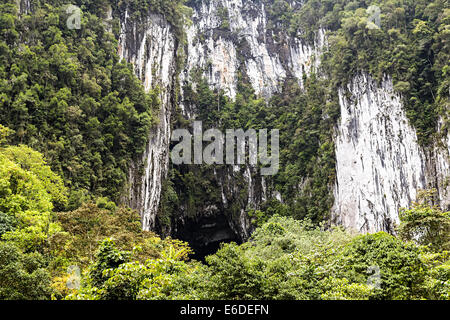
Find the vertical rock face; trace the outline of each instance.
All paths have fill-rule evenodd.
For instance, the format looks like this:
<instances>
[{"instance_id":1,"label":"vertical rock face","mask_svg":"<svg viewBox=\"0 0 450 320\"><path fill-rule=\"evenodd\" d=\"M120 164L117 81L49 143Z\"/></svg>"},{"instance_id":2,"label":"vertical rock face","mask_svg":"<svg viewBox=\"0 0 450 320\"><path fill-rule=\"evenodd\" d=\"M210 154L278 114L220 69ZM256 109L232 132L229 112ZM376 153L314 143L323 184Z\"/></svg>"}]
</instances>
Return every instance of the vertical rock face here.
<instances>
[{"instance_id":1,"label":"vertical rock face","mask_svg":"<svg viewBox=\"0 0 450 320\"><path fill-rule=\"evenodd\" d=\"M149 143L140 161L132 164L130 168L130 180L129 203L131 207L138 209L141 215L144 230L150 230L154 228L156 215L159 205L162 181L166 177L169 157L170 127L171 112L173 108L173 92L176 75L176 58L177 44L169 24L161 15L151 14L143 21L133 21L128 17L128 12L124 12L121 18L122 29L119 44L119 55L134 65L135 72L142 81L147 90L158 86L160 91L161 108L158 116L158 123L150 133Z\"/></svg>"},{"instance_id":2,"label":"vertical rock face","mask_svg":"<svg viewBox=\"0 0 450 320\"><path fill-rule=\"evenodd\" d=\"M398 214L400 207L406 207L415 200L418 189L437 187L443 206L449 197L448 188L443 187L444 179L449 176L448 140L446 149L437 149L426 153L419 147L415 130L410 126L403 108L400 96L394 92L391 79L386 78L379 87L368 75L362 75L354 78L348 86L349 98L344 89L338 93L341 107L341 118L336 129L336 142L337 178L335 190L334 220L338 223L361 232L375 232L381 230L392 231L394 224L399 223Z\"/></svg>"},{"instance_id":3,"label":"vertical rock face","mask_svg":"<svg viewBox=\"0 0 450 320\"><path fill-rule=\"evenodd\" d=\"M340 93L341 118L336 127L336 184L334 189L335 201L331 216L334 222L362 232L389 231L398 220L398 209L413 202L419 189L437 187L442 207L450 207L449 166L450 140L447 134L439 144L424 151L418 144L415 130L408 123L400 96L394 92L391 79L387 78L378 86L368 75L359 75ZM184 66L180 74L180 87L191 81L192 72L199 71L207 80L211 88L222 89L231 99L236 96L239 76L244 76L251 84L257 94L267 98L279 91L284 80L295 77L302 86L303 77L319 66L319 55L326 42L324 30L317 33L315 45L309 45L270 25L269 12L262 1L228 0L208 0L194 3L193 24L186 28L187 42L185 46ZM134 21L124 11L120 16L122 31L119 46L120 56L134 64L135 71L147 89L159 86L162 105L157 126L152 130L146 152L130 169L130 189L128 203L141 213L144 230L155 229L160 201L162 183L167 175L169 162L170 122L174 108L174 89L178 81L176 63L178 44L170 26L160 15L150 14L142 21ZM257 209L260 204L270 198L281 198L271 190L270 185L251 168L245 167L214 171L212 185L219 190L218 196L196 207L195 219L188 214L188 204L182 204L169 233L213 248L219 241L245 240L251 232L251 225L246 214L247 209ZM196 118L196 110L183 105L180 98L183 115L188 119Z\"/></svg>"},{"instance_id":4,"label":"vertical rock face","mask_svg":"<svg viewBox=\"0 0 450 320\"><path fill-rule=\"evenodd\" d=\"M223 89L228 96L234 98L236 94L239 68L247 76L254 89L256 94L268 97L279 90L284 79L289 76L297 78L301 84L303 76L310 72L312 68L318 66L318 57L325 40L325 33L322 29L318 34L315 46L311 46L297 39L291 38L286 30L278 30L267 27L270 23L270 17L263 2L258 2L239 0L211 0L201 2L194 7L193 23L187 30L188 43L186 68L183 74L183 79L188 80L191 71L199 67L212 87Z\"/></svg>"},{"instance_id":5,"label":"vertical rock face","mask_svg":"<svg viewBox=\"0 0 450 320\"><path fill-rule=\"evenodd\" d=\"M193 7L192 25L186 29L187 40L185 66L181 74L181 85L192 82L192 72L200 72L212 89L223 90L232 100L236 97L239 77L246 77L257 95L268 98L273 94L280 91L285 78L296 78L301 86L305 76L318 66L318 56L325 41L325 31L318 32L315 45L309 45L302 41L290 37L287 30L275 29L271 24L268 8L260 1L226 0L209 0L196 3ZM220 198L213 196L204 203L197 203L196 215L189 214L186 205L182 205L172 224L172 232L175 236L189 241L197 252L200 245L215 247L221 241L245 241L249 237L253 227L247 214L247 210L258 209L265 200L275 197L271 189L255 169L247 165L215 170L212 180L214 184L220 191ZM194 107L182 105L183 115L189 119L195 118L197 113ZM186 232L193 224L197 227L195 232Z\"/></svg>"},{"instance_id":6,"label":"vertical rock face","mask_svg":"<svg viewBox=\"0 0 450 320\"><path fill-rule=\"evenodd\" d=\"M236 94L239 70L248 77L256 93L267 98L280 89L283 81L288 76L297 78L300 84L304 76L318 65L317 56L325 39L323 30L318 33L316 46L310 46L297 39L290 38L285 31L278 31L277 37L279 41L274 40L275 31L267 29L269 21L264 4L238 0L213 0L202 2L194 7L193 22L186 30L187 40L185 66L180 75L181 84L191 81L191 71L200 70L212 88L222 89L229 97L234 98ZM167 173L170 136L170 120L173 109L172 92L175 85L176 68L175 63L177 44L169 24L160 15L149 14L144 21L133 21L125 11L120 17L122 30L119 45L119 55L134 65L135 73L144 83L146 90L158 85L162 88L161 95L162 106L159 116L159 123L150 134L149 144L141 160L131 165L130 172L130 187L128 203L140 212L145 230L154 229L161 195L161 185ZM248 238L251 227L245 212L247 208L254 208L266 198L264 180L252 178L251 168L243 168L241 172L234 170L218 175L218 184L222 194L222 204L211 203L201 214L207 221L212 216L218 216L229 209L241 198L241 187L236 187L236 179L243 180L248 197L246 201L239 200L242 207L237 217L226 214L229 226L239 240ZM173 232L177 232L189 224L180 213L179 229L176 222ZM184 114L189 120L196 116L195 110L184 110ZM212 235L210 239L216 239L217 235Z\"/></svg>"},{"instance_id":7,"label":"vertical rock face","mask_svg":"<svg viewBox=\"0 0 450 320\"><path fill-rule=\"evenodd\" d=\"M427 181L434 186L438 190L439 202L440 206L445 210L450 211L450 131L445 132L443 125L443 119L441 118L438 124L438 132L441 137L435 144L432 150L428 153L427 172Z\"/></svg>"}]
</instances>

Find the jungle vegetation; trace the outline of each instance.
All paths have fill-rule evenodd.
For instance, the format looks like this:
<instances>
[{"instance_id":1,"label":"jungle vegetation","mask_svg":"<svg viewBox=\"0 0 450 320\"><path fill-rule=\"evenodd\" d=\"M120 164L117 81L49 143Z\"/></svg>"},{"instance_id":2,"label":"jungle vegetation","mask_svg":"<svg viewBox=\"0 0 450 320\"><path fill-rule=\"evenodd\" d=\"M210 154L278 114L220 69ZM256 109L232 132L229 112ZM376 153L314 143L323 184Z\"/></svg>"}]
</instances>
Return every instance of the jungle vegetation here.
<instances>
[{"instance_id":1,"label":"jungle vegetation","mask_svg":"<svg viewBox=\"0 0 450 320\"><path fill-rule=\"evenodd\" d=\"M104 23L107 9L119 10L126 5L137 20L149 10L163 14L174 27L179 41L184 41L183 29L189 10L181 0L78 0L69 2L83 8L80 30L66 28L68 0L32 1L32 12L19 12L16 1L7 0L0 5L0 299L337 299L450 299L450 215L433 204L434 190L424 191L416 202L399 213L401 222L394 236L383 232L361 235L323 224L333 202L329 187L334 181L335 165L332 129L340 114L335 93L354 74L367 71L380 82L387 73L393 77L396 90L402 94L409 119L416 129L421 143L425 145L436 138L438 117L443 117L444 132L448 125L450 7L446 0L320 0L307 0L302 7L293 7L285 0L270 1L271 28L288 30L291 35L310 42L318 28L329 30L329 50L324 53L322 68L305 80L304 90L294 80L286 81L282 91L267 101L255 95L242 72L236 100L232 101L221 92L213 91L200 76L196 78L196 87L185 86L186 100L195 106L205 123L241 128L278 128L282 132L281 169L272 184L289 202L268 201L261 209L250 212L256 229L248 242L224 244L203 263L191 259L192 250L187 243L141 230L139 215L119 202L125 191L130 162L143 152L160 106L158 87L146 92L132 67L117 56L118 16ZM198 175L173 170L170 175L193 187L188 196L193 205L200 203L208 185L196 183ZM164 187L163 204L169 216L176 213L178 196L170 179ZM366 10L372 3L381 7L381 29L366 27L369 16ZM298 184L308 178L301 194L297 192ZM229 28L225 20L221 28Z\"/></svg>"}]
</instances>

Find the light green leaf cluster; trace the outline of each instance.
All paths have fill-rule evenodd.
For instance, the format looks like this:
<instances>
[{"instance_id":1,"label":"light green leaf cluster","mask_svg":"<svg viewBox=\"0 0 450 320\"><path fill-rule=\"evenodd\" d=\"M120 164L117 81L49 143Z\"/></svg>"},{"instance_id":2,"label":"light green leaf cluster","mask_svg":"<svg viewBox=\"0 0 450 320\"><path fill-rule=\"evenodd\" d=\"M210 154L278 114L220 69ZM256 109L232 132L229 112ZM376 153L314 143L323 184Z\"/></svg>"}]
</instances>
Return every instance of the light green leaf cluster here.
<instances>
[{"instance_id":1,"label":"light green leaf cluster","mask_svg":"<svg viewBox=\"0 0 450 320\"><path fill-rule=\"evenodd\" d=\"M20 248L27 251L32 251L41 247L49 236L63 231L61 226L52 220L52 211L55 206L62 205L67 201L65 188L62 179L52 172L43 159L41 154L25 146L11 146L0 149L0 212L16 223L16 227L6 232L1 235L2 239L13 242Z\"/></svg>"}]
</instances>

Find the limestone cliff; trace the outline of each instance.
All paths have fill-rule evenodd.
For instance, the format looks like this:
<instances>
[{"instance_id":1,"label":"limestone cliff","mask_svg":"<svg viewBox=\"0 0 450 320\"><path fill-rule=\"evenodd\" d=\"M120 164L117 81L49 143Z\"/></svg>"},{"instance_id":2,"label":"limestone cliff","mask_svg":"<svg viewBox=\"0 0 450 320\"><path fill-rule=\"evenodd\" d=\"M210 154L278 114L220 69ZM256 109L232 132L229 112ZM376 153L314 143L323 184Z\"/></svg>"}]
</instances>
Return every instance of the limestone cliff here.
<instances>
[{"instance_id":1,"label":"limestone cliff","mask_svg":"<svg viewBox=\"0 0 450 320\"><path fill-rule=\"evenodd\" d=\"M154 229L161 197L161 189L169 168L170 121L175 111L175 88L190 82L192 71L200 70L212 89L221 89L232 99L236 97L239 73L245 74L257 95L267 98L279 91L284 80L295 77L301 86L304 78L320 66L320 55L327 42L325 30L318 31L313 45L291 36L284 30L269 28L270 18L263 1L227 0L192 1L192 24L185 28L187 43L179 44L170 25L161 15L149 13L144 21L131 21L127 12L120 13L121 31L119 54L134 64L136 73L147 88L160 86L162 105L157 126L150 134L150 142L140 161L133 164L130 173L130 205L138 210L142 216L144 230ZM336 158L336 181L334 189L335 203L332 209L332 222L363 232L391 231L398 220L398 210L414 201L418 190L433 187L438 189L441 207L448 208L450 204L449 175L450 138L443 132L443 139L425 149L419 145L415 130L408 122L400 95L394 91L391 79L387 75L382 83L378 85L368 74L360 74L338 92L341 116L336 126L335 134ZM220 199L213 199L206 207L198 207L194 218L188 216L186 207L175 217L169 233L205 245L228 240L246 240L252 228L246 215L246 209L255 208L269 198L280 198L279 194L269 190L265 179L255 176L251 168L231 168L214 173L214 184L220 191ZM178 101L185 119L195 119L196 109L183 104L183 91ZM184 50L179 77L177 71L177 56L180 45ZM239 206L239 210L229 211L233 204ZM293 1L292 5L302 5L302 1Z\"/></svg>"}]
</instances>

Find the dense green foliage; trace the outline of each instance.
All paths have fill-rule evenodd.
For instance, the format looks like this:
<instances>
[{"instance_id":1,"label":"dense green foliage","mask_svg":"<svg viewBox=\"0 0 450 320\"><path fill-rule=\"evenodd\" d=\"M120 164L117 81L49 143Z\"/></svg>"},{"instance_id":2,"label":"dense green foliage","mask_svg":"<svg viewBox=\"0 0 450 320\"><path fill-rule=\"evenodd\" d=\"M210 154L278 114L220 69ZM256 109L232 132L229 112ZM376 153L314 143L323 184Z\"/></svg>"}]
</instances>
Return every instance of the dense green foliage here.
<instances>
[{"instance_id":1,"label":"dense green foliage","mask_svg":"<svg viewBox=\"0 0 450 320\"><path fill-rule=\"evenodd\" d=\"M141 231L139 218L136 213L100 198L96 204L89 203L72 212L54 213L54 205L66 199L62 180L50 170L39 153L25 146L2 146L0 150L0 183L2 195L0 229L2 233L0 243L0 299L9 299L154 299L448 299L450 292L448 233L444 227L450 225L450 215L424 203L403 211L400 233L406 241L412 236L416 243L408 242L385 233L354 235L339 229L327 230L310 222L274 215L254 232L250 240L239 246L233 243L223 245L217 253L206 258L206 265L189 259L191 250L186 243L170 239L162 240L152 233ZM80 268L79 278L74 278L73 265ZM81 281L81 288L68 286ZM422 237L414 236L418 230Z\"/></svg>"},{"instance_id":2,"label":"dense green foliage","mask_svg":"<svg viewBox=\"0 0 450 320\"><path fill-rule=\"evenodd\" d=\"M96 260L90 267L82 289L75 295L70 295L68 299L109 299L113 300L158 299L177 299L190 298L189 288L182 284L184 277L188 277L195 269L195 264L190 265L184 261L191 250L184 243L176 243L161 251L160 257L156 259L150 259L144 262L133 261L134 252L124 251L118 249L113 241L107 239L100 244L96 256Z\"/></svg>"},{"instance_id":3,"label":"dense green foliage","mask_svg":"<svg viewBox=\"0 0 450 320\"><path fill-rule=\"evenodd\" d=\"M106 238L111 238L125 250L134 250L133 258L142 262L150 258L158 258L166 248L184 248L185 255L190 252L182 242L169 239L162 240L153 233L141 231L140 219L136 212L116 205L105 198L99 198L96 203L86 203L75 211L58 213L57 210L64 208L67 201L67 191L61 178L53 172L43 159L43 155L27 146L8 146L0 146L0 299L47 299L51 297L60 298L70 293L67 282L72 276L68 270L69 266L77 266L83 270L95 261L95 255L99 242ZM0 140L4 142L7 130L0 125Z\"/></svg>"},{"instance_id":4,"label":"dense green foliage","mask_svg":"<svg viewBox=\"0 0 450 320\"><path fill-rule=\"evenodd\" d=\"M38 253L32 253L24 254L16 247L10 243L0 242L0 300L41 300L48 299L51 293L50 282L50 273L45 269L46 265L42 255Z\"/></svg>"},{"instance_id":5,"label":"dense green foliage","mask_svg":"<svg viewBox=\"0 0 450 320\"><path fill-rule=\"evenodd\" d=\"M98 11L85 11L82 16L81 29L70 30L66 25L68 16L65 11L64 1L46 1L45 5L34 0L32 13L19 14L14 0L0 5L1 14L0 23L0 122L15 131L9 140L14 143L22 143L42 151L54 170L63 177L71 192L68 206L74 208L91 196L106 196L116 202L122 193L130 160L143 152L153 120L151 112L159 107L157 91L146 93L129 65L120 61L116 53L117 41L102 21Z\"/></svg>"},{"instance_id":6,"label":"dense green foliage","mask_svg":"<svg viewBox=\"0 0 450 320\"><path fill-rule=\"evenodd\" d=\"M289 30L289 34L311 41L319 27L330 30L329 51L324 54L322 68L304 79L304 90L295 79L288 79L280 92L267 101L255 95L241 65L236 101L213 89L198 75L184 87L184 104L195 109L205 128L280 129L281 149L280 172L268 182L268 190L281 192L284 203L270 199L257 208L248 208L248 214L257 228L248 242L223 244L218 252L206 258L205 263L189 260L192 252L187 243L142 231L139 217L136 212L117 204L124 189L130 161L143 151L160 102L158 87L146 93L130 66L117 57L118 14L128 8L132 19L144 23L147 10L162 14L170 22L181 45L185 39L184 26L190 11L181 0L120 0L32 1L32 12L19 12L15 0L0 3L0 231L0 299L404 299L450 299L449 213L431 205L430 195L401 212L397 237L383 233L356 235L337 228L329 229L323 223L333 202L330 189L335 180L333 128L340 114L335 89L344 86L356 73L367 72L380 81L387 74L393 77L395 89L404 96L407 114L424 145L432 140L439 114L447 125L449 73L449 6L446 0L388 0L379 2L360 0L309 0L302 6L292 6L285 0L267 1L270 24L266 27L282 42L280 30ZM162 228L169 227L171 216L184 209L189 217L213 203L222 201L215 173L226 168L180 166L171 170L169 179L164 182L159 219ZM241 171L232 183L238 191L230 208L232 218L248 200L247 188ZM68 16L65 9L68 3L79 5L83 12L80 30L70 30L66 24ZM369 28L367 8L372 3L381 8L381 28ZM228 11L220 6L221 31L229 31ZM104 22L110 8L114 19ZM180 116L176 125L189 125ZM70 285L80 281L81 287Z\"/></svg>"},{"instance_id":7,"label":"dense green foliage","mask_svg":"<svg viewBox=\"0 0 450 320\"><path fill-rule=\"evenodd\" d=\"M399 236L404 239L409 241L413 241L421 245L427 245L437 250L437 249L441 248L445 250L450 250L450 221L448 216L449 212L443 212L436 205L432 205L433 201L433 197L436 190L429 191L422 191L418 197L419 202L414 202L411 209L402 209L399 216L402 223L399 229Z\"/></svg>"},{"instance_id":8,"label":"dense green foliage","mask_svg":"<svg viewBox=\"0 0 450 320\"><path fill-rule=\"evenodd\" d=\"M19 247L26 251L33 251L41 249L49 237L60 230L59 226L52 222L51 216L54 205L62 206L66 200L65 190L62 179L53 173L43 160L41 154L25 146L0 148L0 177L1 181L0 188L0 211L1 215L0 224L1 235L3 239L13 242Z\"/></svg>"},{"instance_id":9,"label":"dense green foliage","mask_svg":"<svg viewBox=\"0 0 450 320\"><path fill-rule=\"evenodd\" d=\"M72 299L298 299L448 299L450 288L448 268L448 252L437 253L411 243L407 243L383 232L369 235L353 235L338 229L326 231L309 223L275 215L266 223L255 231L249 242L239 246L233 243L224 245L216 254L207 257L205 265L186 260L187 247L170 247L162 252L159 258L140 262L133 258L133 252L119 250L111 240L106 240L100 244L94 263L90 267L80 291L67 298Z\"/></svg>"}]
</instances>

